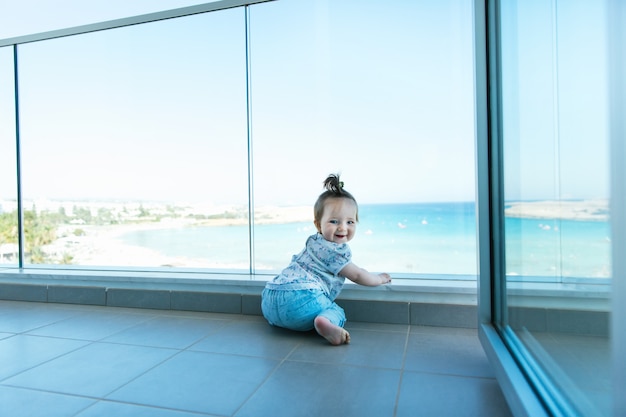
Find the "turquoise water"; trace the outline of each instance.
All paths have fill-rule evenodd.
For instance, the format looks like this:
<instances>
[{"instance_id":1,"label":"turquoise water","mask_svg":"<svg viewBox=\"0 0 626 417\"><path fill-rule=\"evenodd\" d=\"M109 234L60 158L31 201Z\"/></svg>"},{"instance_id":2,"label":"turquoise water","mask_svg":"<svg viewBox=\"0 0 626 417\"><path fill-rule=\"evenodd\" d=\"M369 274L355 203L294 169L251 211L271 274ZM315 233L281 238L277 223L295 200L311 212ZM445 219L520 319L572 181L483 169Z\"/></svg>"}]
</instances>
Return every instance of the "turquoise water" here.
<instances>
[{"instance_id":1,"label":"turquoise water","mask_svg":"<svg viewBox=\"0 0 626 417\"><path fill-rule=\"evenodd\" d=\"M611 267L610 225L608 222L590 221L556 220L506 218L506 241L507 245L506 256L507 274L525 276L550 276L583 277L590 278L610 277Z\"/></svg>"},{"instance_id":2,"label":"turquoise water","mask_svg":"<svg viewBox=\"0 0 626 417\"><path fill-rule=\"evenodd\" d=\"M473 203L430 203L426 204L360 205L360 220L355 238L350 243L353 253L353 262L369 270L413 274L445 274L476 275L476 223ZM507 251L507 273L512 275L596 277L608 276L610 269L610 251L608 222L566 221L506 218ZM206 263L208 267L249 270L250 253L247 226L203 227L137 231L122 236L125 243L150 248L167 256L187 258ZM254 249L255 269L259 272L275 273L287 265L292 255L301 250L307 237L316 231L310 222L255 226L254 232Z\"/></svg>"}]
</instances>

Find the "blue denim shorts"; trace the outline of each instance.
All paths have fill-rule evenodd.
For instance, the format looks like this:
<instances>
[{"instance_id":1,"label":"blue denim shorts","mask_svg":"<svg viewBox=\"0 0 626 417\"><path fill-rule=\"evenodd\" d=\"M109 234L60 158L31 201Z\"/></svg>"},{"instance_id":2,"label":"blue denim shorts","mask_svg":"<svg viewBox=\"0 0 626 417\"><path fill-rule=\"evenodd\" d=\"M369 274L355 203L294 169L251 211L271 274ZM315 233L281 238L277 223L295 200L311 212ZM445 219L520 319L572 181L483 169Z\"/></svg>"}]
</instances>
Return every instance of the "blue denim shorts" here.
<instances>
[{"instance_id":1,"label":"blue denim shorts","mask_svg":"<svg viewBox=\"0 0 626 417\"><path fill-rule=\"evenodd\" d=\"M346 321L344 310L333 301L320 289L271 289L265 288L262 294L262 312L267 321L272 325L298 331L306 331L314 329L314 319L318 316L322 316L328 319L332 323L338 326L343 327Z\"/></svg>"}]
</instances>

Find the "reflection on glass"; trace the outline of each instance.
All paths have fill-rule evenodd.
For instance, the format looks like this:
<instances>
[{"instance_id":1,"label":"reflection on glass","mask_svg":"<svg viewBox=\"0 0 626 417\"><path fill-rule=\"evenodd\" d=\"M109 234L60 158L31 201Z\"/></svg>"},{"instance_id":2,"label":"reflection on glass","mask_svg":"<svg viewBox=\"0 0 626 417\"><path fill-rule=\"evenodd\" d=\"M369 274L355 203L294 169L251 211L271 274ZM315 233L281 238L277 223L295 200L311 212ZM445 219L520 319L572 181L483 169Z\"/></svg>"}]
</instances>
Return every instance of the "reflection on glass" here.
<instances>
[{"instance_id":1,"label":"reflection on glass","mask_svg":"<svg viewBox=\"0 0 626 417\"><path fill-rule=\"evenodd\" d=\"M523 347L522 354L547 375L546 390L558 403L560 394L577 415L608 415L610 411L609 382L609 307L608 294L611 275L610 230L608 211L608 142L606 118L607 100L604 27L606 27L603 2L502 1L502 88L506 256L508 324Z\"/></svg>"},{"instance_id":2,"label":"reflection on glass","mask_svg":"<svg viewBox=\"0 0 626 417\"><path fill-rule=\"evenodd\" d=\"M472 6L471 1L407 2L368 2L352 1L330 2L288 0L251 7L252 63L252 84L255 208L283 207L281 215L293 221L278 228L265 224L271 221L270 216L258 216L255 229L255 267L257 271L275 271L284 267L292 255L301 249L307 236L314 233L312 205L322 189L322 181L331 172L340 172L347 188L360 203L360 221L356 237L351 243L356 262L372 270L409 274L450 274L459 277L476 275L474 196Z\"/></svg>"},{"instance_id":3,"label":"reflection on glass","mask_svg":"<svg viewBox=\"0 0 626 417\"><path fill-rule=\"evenodd\" d=\"M0 266L15 266L18 262L17 204L16 175L15 128L15 110L13 64L13 48L3 47L0 51L0 184Z\"/></svg>"},{"instance_id":4,"label":"reflection on glass","mask_svg":"<svg viewBox=\"0 0 626 417\"><path fill-rule=\"evenodd\" d=\"M31 237L26 253L26 263L120 266L174 266L249 269L247 195L247 158L244 11L240 8L19 46L24 205L27 240ZM237 232L225 226L238 224Z\"/></svg>"}]
</instances>

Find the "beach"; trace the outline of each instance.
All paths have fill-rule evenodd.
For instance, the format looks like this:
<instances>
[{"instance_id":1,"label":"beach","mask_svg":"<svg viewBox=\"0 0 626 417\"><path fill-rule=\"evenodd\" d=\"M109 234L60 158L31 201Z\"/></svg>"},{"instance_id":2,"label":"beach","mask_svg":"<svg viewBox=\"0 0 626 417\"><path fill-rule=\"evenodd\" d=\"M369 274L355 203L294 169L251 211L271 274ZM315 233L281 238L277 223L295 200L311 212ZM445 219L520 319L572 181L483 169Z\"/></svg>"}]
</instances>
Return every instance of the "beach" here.
<instances>
[{"instance_id":1,"label":"beach","mask_svg":"<svg viewBox=\"0 0 626 417\"><path fill-rule=\"evenodd\" d=\"M607 221L609 216L608 200L557 201L510 202L505 204L505 216L510 217L548 219L575 220L584 221Z\"/></svg>"},{"instance_id":2,"label":"beach","mask_svg":"<svg viewBox=\"0 0 626 417\"><path fill-rule=\"evenodd\" d=\"M123 236L131 232L178 229L196 227L240 226L248 224L247 210L239 209L236 216L197 219L193 218L163 218L158 221L133 221L125 224L107 225L62 225L57 232L58 239L43 248L46 254L57 264L66 254L71 257L71 264L90 266L168 267L231 269L247 268L250 266L226 261L218 262L191 257L167 256L159 251L136 245L131 245L124 241ZM255 209L255 224L280 224L313 221L313 209L309 206L283 207L265 206ZM80 228L80 234L74 234Z\"/></svg>"},{"instance_id":3,"label":"beach","mask_svg":"<svg viewBox=\"0 0 626 417\"><path fill-rule=\"evenodd\" d=\"M124 242L122 238L124 234L136 231L189 227L196 222L182 221L162 221L158 222L152 222L105 226L97 226L85 225L80 228L85 234L75 236L70 234L60 238L44 248L49 256L59 259L65 254L71 255L71 264L91 266L107 266L116 265L133 267L148 266L187 265L192 266L191 260L173 258L151 249L139 246L130 245ZM66 227L59 232L69 232Z\"/></svg>"},{"instance_id":4,"label":"beach","mask_svg":"<svg viewBox=\"0 0 626 417\"><path fill-rule=\"evenodd\" d=\"M114 225L64 224L57 229L57 240L42 248L48 257L44 263L115 267L164 267L200 269L249 270L248 216L246 207L228 207L221 211L201 212L195 207L168 217L165 209L150 207L150 216L131 216ZM396 205L366 205L361 207L361 234L351 245L359 259L374 269L411 273L475 274L475 219L473 203L416 203ZM591 254L593 241L585 230L599 230L594 224L605 227L608 216L608 202L599 200L576 201L508 202L505 211L507 222L521 220L526 238L523 251L518 251L520 256L526 256L526 252L548 239L549 249L536 248L531 256L550 255L554 250L553 241L547 230L567 234L563 249L576 245L575 253L567 254L581 260L581 273L594 276L599 267L584 264L598 257L605 265L606 240L599 242L598 253ZM313 209L309 206L287 207L265 206L255 208L255 268L273 270L282 266L300 247L306 237L313 232ZM539 271L550 271L555 260L545 258L546 267ZM571 224L554 225L543 220L560 219ZM521 226L511 226L513 232ZM534 263L524 262L525 268Z\"/></svg>"}]
</instances>

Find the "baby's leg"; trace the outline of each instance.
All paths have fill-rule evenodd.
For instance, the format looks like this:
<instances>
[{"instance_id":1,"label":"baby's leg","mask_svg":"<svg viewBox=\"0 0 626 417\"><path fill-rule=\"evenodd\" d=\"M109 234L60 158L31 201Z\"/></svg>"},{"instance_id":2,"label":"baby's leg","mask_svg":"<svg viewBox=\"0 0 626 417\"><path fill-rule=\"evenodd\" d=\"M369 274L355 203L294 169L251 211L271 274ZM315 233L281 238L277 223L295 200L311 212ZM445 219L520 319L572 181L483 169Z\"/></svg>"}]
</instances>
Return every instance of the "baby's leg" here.
<instances>
[{"instance_id":1,"label":"baby's leg","mask_svg":"<svg viewBox=\"0 0 626 417\"><path fill-rule=\"evenodd\" d=\"M330 322L328 318L321 316L317 316L314 321L314 325L316 330L318 334L325 338L333 345L337 345L346 344L350 342L350 335L345 329Z\"/></svg>"}]
</instances>

